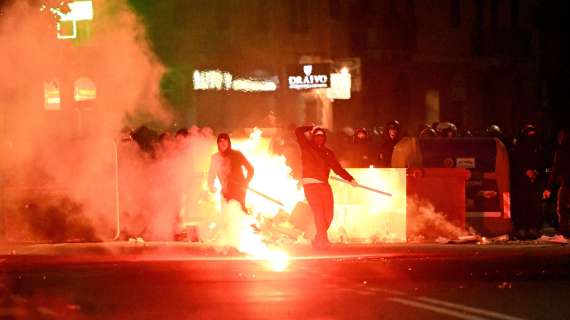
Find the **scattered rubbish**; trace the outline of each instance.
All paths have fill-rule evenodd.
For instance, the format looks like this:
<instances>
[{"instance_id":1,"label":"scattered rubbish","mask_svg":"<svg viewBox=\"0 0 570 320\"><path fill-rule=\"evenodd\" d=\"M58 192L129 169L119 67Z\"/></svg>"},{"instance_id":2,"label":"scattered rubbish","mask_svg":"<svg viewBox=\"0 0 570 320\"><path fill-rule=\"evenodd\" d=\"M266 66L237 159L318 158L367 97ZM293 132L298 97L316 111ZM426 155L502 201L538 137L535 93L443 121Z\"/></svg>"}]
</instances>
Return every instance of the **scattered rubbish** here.
<instances>
[{"instance_id":1,"label":"scattered rubbish","mask_svg":"<svg viewBox=\"0 0 570 320\"><path fill-rule=\"evenodd\" d=\"M445 244L449 243L451 240L445 237L438 236L435 240L436 243Z\"/></svg>"},{"instance_id":2,"label":"scattered rubbish","mask_svg":"<svg viewBox=\"0 0 570 320\"><path fill-rule=\"evenodd\" d=\"M509 235L507 234L502 235L498 236L488 239L492 242L504 242L509 241Z\"/></svg>"},{"instance_id":3,"label":"scattered rubbish","mask_svg":"<svg viewBox=\"0 0 570 320\"><path fill-rule=\"evenodd\" d=\"M299 235L294 243L295 244L311 244L311 241L308 239L303 236L305 235Z\"/></svg>"},{"instance_id":4,"label":"scattered rubbish","mask_svg":"<svg viewBox=\"0 0 570 320\"><path fill-rule=\"evenodd\" d=\"M129 238L128 242L131 243L137 243L144 244L145 242L143 238L141 237L137 237L135 238Z\"/></svg>"},{"instance_id":5,"label":"scattered rubbish","mask_svg":"<svg viewBox=\"0 0 570 320\"><path fill-rule=\"evenodd\" d=\"M562 244L568 244L568 239L561 235L556 235L551 237L544 235L537 239L538 242L544 242Z\"/></svg>"}]
</instances>

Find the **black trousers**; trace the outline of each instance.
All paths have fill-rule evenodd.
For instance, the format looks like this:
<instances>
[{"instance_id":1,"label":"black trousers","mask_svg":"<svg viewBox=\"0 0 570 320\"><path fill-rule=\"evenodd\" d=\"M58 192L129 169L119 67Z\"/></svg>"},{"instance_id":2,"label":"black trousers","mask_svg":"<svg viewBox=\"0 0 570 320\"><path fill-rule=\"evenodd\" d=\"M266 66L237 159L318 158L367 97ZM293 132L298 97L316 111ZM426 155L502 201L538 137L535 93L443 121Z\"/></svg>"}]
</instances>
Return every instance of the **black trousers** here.
<instances>
[{"instance_id":1,"label":"black trousers","mask_svg":"<svg viewBox=\"0 0 570 320\"><path fill-rule=\"evenodd\" d=\"M568 228L569 228L569 223L568 219L570 218L570 186L561 186L558 191L557 208L557 212L559 220L559 233L566 236L570 236Z\"/></svg>"},{"instance_id":2,"label":"black trousers","mask_svg":"<svg viewBox=\"0 0 570 320\"><path fill-rule=\"evenodd\" d=\"M523 181L513 185L513 191L512 189L514 203L513 204L512 220L516 230L533 230L538 231L541 226L540 203L541 195L541 191L537 182Z\"/></svg>"}]
</instances>

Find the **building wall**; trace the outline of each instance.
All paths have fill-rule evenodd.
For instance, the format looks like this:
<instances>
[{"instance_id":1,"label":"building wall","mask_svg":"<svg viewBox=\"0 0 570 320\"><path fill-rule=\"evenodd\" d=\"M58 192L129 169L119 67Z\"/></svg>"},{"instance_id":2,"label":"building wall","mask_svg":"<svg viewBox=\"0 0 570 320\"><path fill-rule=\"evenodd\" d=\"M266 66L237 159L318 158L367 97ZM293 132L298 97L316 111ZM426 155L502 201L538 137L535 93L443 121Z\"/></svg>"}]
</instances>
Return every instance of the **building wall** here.
<instances>
[{"instance_id":1,"label":"building wall","mask_svg":"<svg viewBox=\"0 0 570 320\"><path fill-rule=\"evenodd\" d=\"M283 82L287 65L303 62L319 62L348 57L351 52L349 33L349 2L330 0L177 0L173 1L154 1L139 10L145 10L144 19L153 45L162 60L167 66L181 71L185 76L185 101L179 109L196 109L195 120L199 125L230 129L253 125L264 113L275 111L284 123L300 123L308 120L306 112L314 104L312 96L286 89L286 83L281 83L278 91L271 94L261 93L244 94L227 92L197 92L192 90L192 72L196 69L221 69L242 76L262 73L278 75ZM133 7L140 5L133 0Z\"/></svg>"},{"instance_id":2,"label":"building wall","mask_svg":"<svg viewBox=\"0 0 570 320\"><path fill-rule=\"evenodd\" d=\"M366 2L376 18L367 20L365 24L357 20L359 8L363 2L353 1L352 34L368 33L366 38L352 37L353 47L357 52L362 52L364 73L364 105L370 120L369 125L380 125L392 119L399 119L413 132L419 124L428 122L425 102L427 92L438 92L440 104L440 121L452 121L466 129L483 129L494 122L507 130L512 130L521 125L538 105L537 50L537 31L533 23L536 1L518 1L518 20L513 20L512 0L463 0L457 1L427 0L403 1L382 0Z\"/></svg>"}]
</instances>

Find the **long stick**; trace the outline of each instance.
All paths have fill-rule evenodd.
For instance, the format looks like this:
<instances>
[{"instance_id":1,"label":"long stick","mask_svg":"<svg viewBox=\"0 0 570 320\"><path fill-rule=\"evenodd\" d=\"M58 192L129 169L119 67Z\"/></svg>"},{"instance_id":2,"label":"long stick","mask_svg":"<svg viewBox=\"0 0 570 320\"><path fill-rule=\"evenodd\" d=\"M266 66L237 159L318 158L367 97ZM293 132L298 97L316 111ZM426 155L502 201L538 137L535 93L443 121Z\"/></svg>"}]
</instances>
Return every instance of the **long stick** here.
<instances>
[{"instance_id":1,"label":"long stick","mask_svg":"<svg viewBox=\"0 0 570 320\"><path fill-rule=\"evenodd\" d=\"M247 189L264 198L276 204L281 207L284 207L284 204L278 200L275 199L261 192L251 188L252 187L248 187Z\"/></svg>"},{"instance_id":2,"label":"long stick","mask_svg":"<svg viewBox=\"0 0 570 320\"><path fill-rule=\"evenodd\" d=\"M366 186L359 184L358 184L355 186L369 191L370 191L381 194L386 196L390 196L391 198L392 194L387 192L386 192L376 189ZM343 179L339 178L335 176L331 176L331 179L342 182L348 184L350 184L351 183Z\"/></svg>"}]
</instances>

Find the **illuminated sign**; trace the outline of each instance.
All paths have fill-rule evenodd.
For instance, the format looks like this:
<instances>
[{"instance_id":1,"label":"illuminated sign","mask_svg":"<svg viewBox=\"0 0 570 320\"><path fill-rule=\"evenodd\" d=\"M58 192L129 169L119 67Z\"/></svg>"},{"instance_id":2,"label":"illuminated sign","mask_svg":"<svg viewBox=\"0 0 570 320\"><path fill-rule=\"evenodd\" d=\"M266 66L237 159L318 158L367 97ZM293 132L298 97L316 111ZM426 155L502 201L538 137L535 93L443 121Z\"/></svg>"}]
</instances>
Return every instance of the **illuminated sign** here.
<instances>
[{"instance_id":1,"label":"illuminated sign","mask_svg":"<svg viewBox=\"0 0 570 320\"><path fill-rule=\"evenodd\" d=\"M327 90L326 94L329 99L350 99L351 95L351 75L347 68L342 68L340 73L331 73L330 79L331 85Z\"/></svg>"},{"instance_id":2,"label":"illuminated sign","mask_svg":"<svg viewBox=\"0 0 570 320\"><path fill-rule=\"evenodd\" d=\"M304 65L290 65L288 68L288 87L292 89L300 90L304 89L325 88L330 88L330 64L308 64Z\"/></svg>"},{"instance_id":3,"label":"illuminated sign","mask_svg":"<svg viewBox=\"0 0 570 320\"><path fill-rule=\"evenodd\" d=\"M277 77L273 77L269 79L249 78L234 78L231 73L218 70L209 70L203 71L199 70L195 70L193 74L193 84L195 90L229 90L245 92L265 92L276 91L278 83Z\"/></svg>"}]
</instances>

